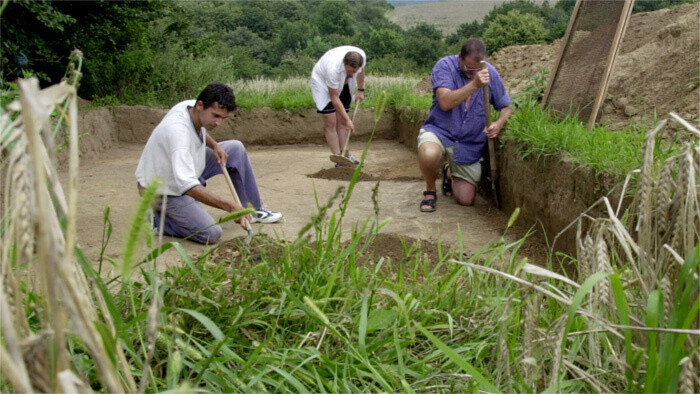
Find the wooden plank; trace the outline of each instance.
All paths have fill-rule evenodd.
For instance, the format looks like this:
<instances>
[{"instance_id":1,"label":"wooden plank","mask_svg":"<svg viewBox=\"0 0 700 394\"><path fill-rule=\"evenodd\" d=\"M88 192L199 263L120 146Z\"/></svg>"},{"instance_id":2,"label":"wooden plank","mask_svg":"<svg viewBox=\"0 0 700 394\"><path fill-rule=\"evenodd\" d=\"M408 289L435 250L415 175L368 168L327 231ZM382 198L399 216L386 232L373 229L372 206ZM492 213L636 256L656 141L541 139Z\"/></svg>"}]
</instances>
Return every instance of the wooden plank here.
<instances>
[{"instance_id":1,"label":"wooden plank","mask_svg":"<svg viewBox=\"0 0 700 394\"><path fill-rule=\"evenodd\" d=\"M549 81L542 100L545 107L548 102L549 95L559 69L560 64L572 37L571 34L572 29L576 24L577 19L579 15L579 10L582 0L577 0L574 8L561 45L559 51L555 64L549 75Z\"/></svg>"},{"instance_id":2,"label":"wooden plank","mask_svg":"<svg viewBox=\"0 0 700 394\"><path fill-rule=\"evenodd\" d=\"M549 82L543 98L543 105L561 117L572 115L576 116L583 122L587 122L589 129L593 127L604 99L611 73L631 12L635 0L612 0L608 1L592 0L577 0L554 68L550 74Z\"/></svg>"},{"instance_id":3,"label":"wooden plank","mask_svg":"<svg viewBox=\"0 0 700 394\"><path fill-rule=\"evenodd\" d=\"M596 97L591 114L589 118L587 127L589 131L592 130L596 122L598 113L601 107L605 97L612 69L619 50L621 41L624 36L635 0L625 0L624 8L622 12L622 16L618 24L616 34L615 34L606 66L604 75L602 79L598 95Z\"/></svg>"}]
</instances>

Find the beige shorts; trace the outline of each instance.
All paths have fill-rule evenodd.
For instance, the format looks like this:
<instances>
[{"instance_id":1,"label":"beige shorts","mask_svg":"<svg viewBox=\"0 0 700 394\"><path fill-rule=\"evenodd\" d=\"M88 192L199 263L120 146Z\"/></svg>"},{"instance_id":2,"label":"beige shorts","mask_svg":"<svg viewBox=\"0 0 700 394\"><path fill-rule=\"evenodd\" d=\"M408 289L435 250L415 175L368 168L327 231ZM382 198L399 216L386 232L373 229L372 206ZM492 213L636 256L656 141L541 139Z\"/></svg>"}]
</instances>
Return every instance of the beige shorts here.
<instances>
[{"instance_id":1,"label":"beige shorts","mask_svg":"<svg viewBox=\"0 0 700 394\"><path fill-rule=\"evenodd\" d=\"M454 146L444 147L439 137L434 133L421 128L417 140L418 150L422 144L426 142L432 142L438 144L443 152L443 156L450 162L451 177L456 177L464 180L476 186L479 182L481 178L481 174L482 170L480 161L469 165L463 164L458 164L454 162Z\"/></svg>"}]
</instances>

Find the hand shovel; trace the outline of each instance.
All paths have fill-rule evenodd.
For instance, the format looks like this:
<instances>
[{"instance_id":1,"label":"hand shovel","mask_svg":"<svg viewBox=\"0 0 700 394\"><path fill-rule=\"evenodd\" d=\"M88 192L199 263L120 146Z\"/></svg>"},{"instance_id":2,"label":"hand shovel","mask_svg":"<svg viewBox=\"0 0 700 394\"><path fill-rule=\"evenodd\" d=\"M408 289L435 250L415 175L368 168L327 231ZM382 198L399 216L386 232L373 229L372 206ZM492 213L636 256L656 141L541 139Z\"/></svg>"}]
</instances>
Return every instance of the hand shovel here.
<instances>
[{"instance_id":1,"label":"hand shovel","mask_svg":"<svg viewBox=\"0 0 700 394\"><path fill-rule=\"evenodd\" d=\"M489 161L490 165L490 175L492 187L496 200L496 205L498 209L501 209L501 199L500 188L497 181L498 176L497 165L497 160L495 150L495 138L488 138ZM488 84L483 87L485 114L487 127L491 126L489 95ZM486 63L483 59L480 63L482 69L486 68Z\"/></svg>"},{"instance_id":2,"label":"hand shovel","mask_svg":"<svg viewBox=\"0 0 700 394\"><path fill-rule=\"evenodd\" d=\"M351 131L348 129L348 133L340 155L333 154L329 156L330 160L335 163L339 164L344 167L348 167L355 168L356 164L346 156L349 146L349 142ZM356 101L356 105L353 114L352 119L353 124L354 122L356 113L359 107L359 101Z\"/></svg>"}]
</instances>

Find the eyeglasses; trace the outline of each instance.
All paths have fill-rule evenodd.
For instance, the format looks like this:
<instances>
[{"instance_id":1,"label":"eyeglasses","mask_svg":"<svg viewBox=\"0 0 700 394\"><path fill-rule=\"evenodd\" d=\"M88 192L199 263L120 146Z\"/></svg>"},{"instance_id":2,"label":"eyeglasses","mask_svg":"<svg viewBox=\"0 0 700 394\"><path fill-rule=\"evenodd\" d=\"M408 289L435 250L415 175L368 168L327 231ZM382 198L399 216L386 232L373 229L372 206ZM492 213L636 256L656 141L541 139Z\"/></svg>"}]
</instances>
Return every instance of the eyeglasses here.
<instances>
[{"instance_id":1,"label":"eyeglasses","mask_svg":"<svg viewBox=\"0 0 700 394\"><path fill-rule=\"evenodd\" d=\"M481 71L481 68L473 68L463 67L463 70L466 72L476 72Z\"/></svg>"}]
</instances>

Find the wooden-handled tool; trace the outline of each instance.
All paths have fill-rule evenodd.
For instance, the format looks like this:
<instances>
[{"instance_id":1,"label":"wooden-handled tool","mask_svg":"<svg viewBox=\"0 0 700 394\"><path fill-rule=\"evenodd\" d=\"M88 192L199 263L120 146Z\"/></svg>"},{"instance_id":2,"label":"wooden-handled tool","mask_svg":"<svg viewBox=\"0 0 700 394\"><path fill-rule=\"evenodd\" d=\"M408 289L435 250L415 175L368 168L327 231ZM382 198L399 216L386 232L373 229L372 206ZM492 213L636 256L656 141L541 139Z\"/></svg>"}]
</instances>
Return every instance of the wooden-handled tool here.
<instances>
[{"instance_id":1,"label":"wooden-handled tool","mask_svg":"<svg viewBox=\"0 0 700 394\"><path fill-rule=\"evenodd\" d=\"M232 196L234 200L237 204L242 206L241 202L235 189L230 176L227 169L224 164L219 165L227 181L228 186L231 192ZM249 236L248 242L254 236L254 232L250 223L245 216L242 220L243 226L246 230Z\"/></svg>"},{"instance_id":2,"label":"wooden-handled tool","mask_svg":"<svg viewBox=\"0 0 700 394\"><path fill-rule=\"evenodd\" d=\"M329 157L331 161L345 167L356 167L356 165L353 161L346 157L349 145L349 141L351 133L348 129L348 133L340 155L333 154ZM356 101L356 105L353 114L352 121L354 125L355 116L359 107L359 101Z\"/></svg>"},{"instance_id":3,"label":"wooden-handled tool","mask_svg":"<svg viewBox=\"0 0 700 394\"><path fill-rule=\"evenodd\" d=\"M501 207L501 201L500 188L497 182L498 177L497 164L497 160L495 150L495 138L488 138L488 145L490 169L490 173L492 188L496 198L496 205L499 210ZM490 108L488 84L483 87L484 103L486 122L488 128L491 125ZM480 61L482 69L486 68L486 60Z\"/></svg>"}]
</instances>

